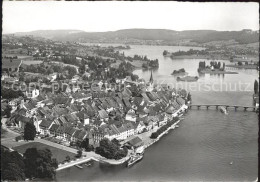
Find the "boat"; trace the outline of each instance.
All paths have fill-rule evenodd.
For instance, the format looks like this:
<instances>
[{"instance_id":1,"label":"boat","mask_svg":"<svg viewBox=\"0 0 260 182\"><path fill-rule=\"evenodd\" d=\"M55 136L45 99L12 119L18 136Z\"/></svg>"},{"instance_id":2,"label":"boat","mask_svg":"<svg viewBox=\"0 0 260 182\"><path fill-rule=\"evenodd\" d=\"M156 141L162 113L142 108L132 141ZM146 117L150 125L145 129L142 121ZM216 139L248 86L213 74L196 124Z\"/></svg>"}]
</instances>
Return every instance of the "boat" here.
<instances>
[{"instance_id":1,"label":"boat","mask_svg":"<svg viewBox=\"0 0 260 182\"><path fill-rule=\"evenodd\" d=\"M231 166L233 163L233 161L231 161L230 164Z\"/></svg>"},{"instance_id":2,"label":"boat","mask_svg":"<svg viewBox=\"0 0 260 182\"><path fill-rule=\"evenodd\" d=\"M225 114L228 114L226 108L222 106L221 105L220 110L221 112Z\"/></svg>"},{"instance_id":3,"label":"boat","mask_svg":"<svg viewBox=\"0 0 260 182\"><path fill-rule=\"evenodd\" d=\"M77 167L81 169L84 168L80 165L74 165Z\"/></svg>"},{"instance_id":4,"label":"boat","mask_svg":"<svg viewBox=\"0 0 260 182\"><path fill-rule=\"evenodd\" d=\"M177 128L180 126L178 125L174 126Z\"/></svg>"},{"instance_id":5,"label":"boat","mask_svg":"<svg viewBox=\"0 0 260 182\"><path fill-rule=\"evenodd\" d=\"M131 157L127 164L127 167L130 167L131 166L142 159L143 157L143 155L133 155L135 156L131 156Z\"/></svg>"},{"instance_id":6,"label":"boat","mask_svg":"<svg viewBox=\"0 0 260 182\"><path fill-rule=\"evenodd\" d=\"M145 151L144 146L141 146L139 147L135 150L136 155L137 154L143 155L144 153L144 149Z\"/></svg>"},{"instance_id":7,"label":"boat","mask_svg":"<svg viewBox=\"0 0 260 182\"><path fill-rule=\"evenodd\" d=\"M84 164L85 166L89 167L93 165L93 163L94 162L90 161Z\"/></svg>"}]
</instances>

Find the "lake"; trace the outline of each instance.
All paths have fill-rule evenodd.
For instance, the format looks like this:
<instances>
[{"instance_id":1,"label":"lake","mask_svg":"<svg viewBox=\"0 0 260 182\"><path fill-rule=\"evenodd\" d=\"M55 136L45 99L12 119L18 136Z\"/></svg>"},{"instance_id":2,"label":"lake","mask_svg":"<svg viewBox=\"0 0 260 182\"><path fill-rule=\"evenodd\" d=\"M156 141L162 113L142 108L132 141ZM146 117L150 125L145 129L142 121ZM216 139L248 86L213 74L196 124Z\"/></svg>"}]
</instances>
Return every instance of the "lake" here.
<instances>
[{"instance_id":1,"label":"lake","mask_svg":"<svg viewBox=\"0 0 260 182\"><path fill-rule=\"evenodd\" d=\"M230 110L228 115L224 115L218 111L212 108L207 111L203 109L199 110L194 109L189 111L184 117L185 119L180 123L180 127L171 131L158 142L147 149L143 160L129 168L122 166L109 166L102 164L96 163L91 167L85 167L81 169L74 167L61 171L57 173L57 181L141 181L157 181L161 180L182 181L196 180L211 181L251 181L257 179L258 157L258 114L251 112L237 111L237 112ZM157 46L131 45L131 50L123 50L126 55L134 56L134 54L147 55L148 59L159 59L159 68L153 71L153 77L157 84L164 83L171 84L176 87L185 88L191 92L193 104L223 104L252 106L253 83L255 79L259 79L257 70L235 70L239 74L229 75L199 75L197 72L199 61L205 61L195 59L189 60L185 59L173 60L169 58L164 58L162 54L163 50L167 50L172 52L182 50L188 50L193 47ZM190 76L199 76L198 82L192 83L177 82L175 77L170 75L174 69L179 69L183 67ZM134 73L148 81L152 71L135 70ZM229 61L219 60L229 65ZM210 60L204 60L209 64ZM233 165L229 165L232 160Z\"/></svg>"}]
</instances>

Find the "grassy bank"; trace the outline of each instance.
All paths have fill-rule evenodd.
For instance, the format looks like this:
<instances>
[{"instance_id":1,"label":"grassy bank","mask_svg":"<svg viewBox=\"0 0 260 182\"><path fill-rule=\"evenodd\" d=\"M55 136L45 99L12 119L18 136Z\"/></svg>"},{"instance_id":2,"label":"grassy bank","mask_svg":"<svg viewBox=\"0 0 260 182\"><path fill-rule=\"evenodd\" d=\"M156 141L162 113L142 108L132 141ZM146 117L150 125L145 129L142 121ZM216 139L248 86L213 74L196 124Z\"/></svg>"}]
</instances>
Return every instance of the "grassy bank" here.
<instances>
[{"instance_id":1,"label":"grassy bank","mask_svg":"<svg viewBox=\"0 0 260 182\"><path fill-rule=\"evenodd\" d=\"M74 158L75 156L75 154L58 148L47 145L42 143L36 142L30 142L23 145L12 148L20 153L23 153L27 150L25 149L32 148L42 149L49 148L53 155L53 158L56 158L58 162L58 163L63 162L66 158L66 156L70 156L70 158Z\"/></svg>"}]
</instances>

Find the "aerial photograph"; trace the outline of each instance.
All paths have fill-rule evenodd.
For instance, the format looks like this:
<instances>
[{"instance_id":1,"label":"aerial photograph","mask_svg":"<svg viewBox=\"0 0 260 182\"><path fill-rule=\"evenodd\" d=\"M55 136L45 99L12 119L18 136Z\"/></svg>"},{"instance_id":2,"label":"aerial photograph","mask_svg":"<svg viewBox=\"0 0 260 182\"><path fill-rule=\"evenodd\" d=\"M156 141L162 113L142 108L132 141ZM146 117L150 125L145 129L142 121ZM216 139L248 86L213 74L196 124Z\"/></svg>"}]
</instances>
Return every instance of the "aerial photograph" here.
<instances>
[{"instance_id":1,"label":"aerial photograph","mask_svg":"<svg viewBox=\"0 0 260 182\"><path fill-rule=\"evenodd\" d=\"M259 2L238 2L120 1L14 1L3 0L2 5L1 109L1 181L33 181L73 182L80 181L198 181L258 181L259 84Z\"/></svg>"}]
</instances>

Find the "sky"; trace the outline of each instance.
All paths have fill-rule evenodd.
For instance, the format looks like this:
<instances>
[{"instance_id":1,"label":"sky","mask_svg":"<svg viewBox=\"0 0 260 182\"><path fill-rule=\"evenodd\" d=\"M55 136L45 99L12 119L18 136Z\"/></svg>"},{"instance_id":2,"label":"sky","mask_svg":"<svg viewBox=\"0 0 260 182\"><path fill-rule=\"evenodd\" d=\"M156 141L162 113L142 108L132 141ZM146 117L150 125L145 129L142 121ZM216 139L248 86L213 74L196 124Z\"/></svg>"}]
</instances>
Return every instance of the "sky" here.
<instances>
[{"instance_id":1,"label":"sky","mask_svg":"<svg viewBox=\"0 0 260 182\"><path fill-rule=\"evenodd\" d=\"M141 1L137 2L129 1L130 2L116 1L104 2L68 1L3 1L3 33L27 32L37 30L75 29L90 32L115 31L116 30L134 28L159 29L184 30L214 30L227 31L247 29L259 30L259 4L254 2L248 3L240 3L224 2L220 3L212 2L203 3L193 2L156 2L152 1L148 2Z\"/></svg>"}]
</instances>

